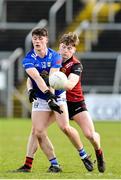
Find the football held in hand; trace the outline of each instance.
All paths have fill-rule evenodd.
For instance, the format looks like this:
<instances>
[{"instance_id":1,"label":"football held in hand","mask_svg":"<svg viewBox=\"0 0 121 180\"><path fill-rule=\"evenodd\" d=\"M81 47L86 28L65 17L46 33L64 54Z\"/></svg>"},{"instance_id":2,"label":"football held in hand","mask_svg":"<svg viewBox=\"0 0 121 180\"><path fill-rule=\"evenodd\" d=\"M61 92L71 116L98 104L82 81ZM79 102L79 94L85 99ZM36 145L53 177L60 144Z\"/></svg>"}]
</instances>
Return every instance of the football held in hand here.
<instances>
[{"instance_id":1,"label":"football held in hand","mask_svg":"<svg viewBox=\"0 0 121 180\"><path fill-rule=\"evenodd\" d=\"M65 87L67 83L68 80L67 77L63 72L59 71L58 72L54 72L53 74L49 76L49 83L51 87L57 90L60 89L65 89Z\"/></svg>"}]
</instances>

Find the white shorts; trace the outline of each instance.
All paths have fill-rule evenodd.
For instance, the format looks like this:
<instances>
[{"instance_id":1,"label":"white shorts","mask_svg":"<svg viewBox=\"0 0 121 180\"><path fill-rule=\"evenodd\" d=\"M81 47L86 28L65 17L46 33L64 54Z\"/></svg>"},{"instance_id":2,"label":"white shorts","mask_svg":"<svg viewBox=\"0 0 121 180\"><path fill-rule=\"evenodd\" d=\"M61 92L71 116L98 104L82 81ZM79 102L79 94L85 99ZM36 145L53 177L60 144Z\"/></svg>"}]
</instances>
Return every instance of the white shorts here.
<instances>
[{"instance_id":1,"label":"white shorts","mask_svg":"<svg viewBox=\"0 0 121 180\"><path fill-rule=\"evenodd\" d=\"M47 101L43 99L39 98L36 99L38 100L34 100L34 102L32 104L32 111L51 111L50 107L48 105ZM64 92L58 96L60 97L58 99L57 97L57 102L56 102L59 106L65 104L66 104L66 92Z\"/></svg>"}]
</instances>

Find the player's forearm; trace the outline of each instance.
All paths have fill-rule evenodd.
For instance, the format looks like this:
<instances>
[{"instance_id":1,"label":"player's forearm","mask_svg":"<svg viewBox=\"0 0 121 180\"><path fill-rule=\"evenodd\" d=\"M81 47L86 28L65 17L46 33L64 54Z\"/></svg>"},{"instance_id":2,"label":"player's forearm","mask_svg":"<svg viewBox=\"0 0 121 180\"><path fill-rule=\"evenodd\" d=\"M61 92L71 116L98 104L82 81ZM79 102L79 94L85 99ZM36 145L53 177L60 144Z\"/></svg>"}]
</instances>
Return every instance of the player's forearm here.
<instances>
[{"instance_id":1,"label":"player's forearm","mask_svg":"<svg viewBox=\"0 0 121 180\"><path fill-rule=\"evenodd\" d=\"M41 76L38 76L34 78L35 81L39 89L43 92L47 91L45 90L49 90L49 89L45 82Z\"/></svg>"},{"instance_id":2,"label":"player's forearm","mask_svg":"<svg viewBox=\"0 0 121 180\"><path fill-rule=\"evenodd\" d=\"M79 76L75 74L71 73L68 77L68 83L66 85L66 90L71 90L75 87L79 80Z\"/></svg>"},{"instance_id":3,"label":"player's forearm","mask_svg":"<svg viewBox=\"0 0 121 180\"><path fill-rule=\"evenodd\" d=\"M43 92L47 91L45 90L49 90L49 89L44 80L40 75L38 71L34 68L29 68L31 69L27 69L26 71L29 76L35 81L39 89Z\"/></svg>"},{"instance_id":4,"label":"player's forearm","mask_svg":"<svg viewBox=\"0 0 121 180\"><path fill-rule=\"evenodd\" d=\"M74 88L75 84L73 84L69 79L67 83L65 86L65 90L72 90Z\"/></svg>"}]
</instances>

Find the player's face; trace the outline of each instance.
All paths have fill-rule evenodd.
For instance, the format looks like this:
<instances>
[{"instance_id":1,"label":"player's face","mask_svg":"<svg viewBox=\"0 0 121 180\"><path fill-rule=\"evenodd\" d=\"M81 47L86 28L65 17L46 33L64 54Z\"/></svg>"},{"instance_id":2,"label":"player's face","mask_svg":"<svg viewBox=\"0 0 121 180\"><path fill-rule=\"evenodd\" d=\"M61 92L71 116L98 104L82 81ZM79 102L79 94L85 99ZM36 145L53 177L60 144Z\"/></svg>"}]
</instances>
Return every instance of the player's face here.
<instances>
[{"instance_id":1,"label":"player's face","mask_svg":"<svg viewBox=\"0 0 121 180\"><path fill-rule=\"evenodd\" d=\"M59 52L62 57L63 60L67 60L71 58L75 52L75 50L76 50L74 46L70 45L66 45L63 43L61 43L59 47Z\"/></svg>"},{"instance_id":2,"label":"player's face","mask_svg":"<svg viewBox=\"0 0 121 180\"><path fill-rule=\"evenodd\" d=\"M43 49L47 47L48 39L48 38L44 36L40 36L34 35L32 37L32 41L34 49L38 51Z\"/></svg>"}]
</instances>

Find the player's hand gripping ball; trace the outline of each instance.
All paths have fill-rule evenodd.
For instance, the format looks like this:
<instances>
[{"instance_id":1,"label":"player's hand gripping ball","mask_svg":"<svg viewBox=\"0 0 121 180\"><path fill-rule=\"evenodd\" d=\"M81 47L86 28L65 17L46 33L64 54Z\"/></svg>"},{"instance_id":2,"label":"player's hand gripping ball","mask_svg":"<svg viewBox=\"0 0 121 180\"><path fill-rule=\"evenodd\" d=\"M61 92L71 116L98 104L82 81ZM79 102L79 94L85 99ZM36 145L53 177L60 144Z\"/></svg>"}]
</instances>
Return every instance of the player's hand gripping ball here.
<instances>
[{"instance_id":1,"label":"player's hand gripping ball","mask_svg":"<svg viewBox=\"0 0 121 180\"><path fill-rule=\"evenodd\" d=\"M49 83L51 87L57 90L60 89L65 89L66 85L68 80L67 77L63 72L59 71L57 72L55 72L49 76Z\"/></svg>"}]
</instances>

